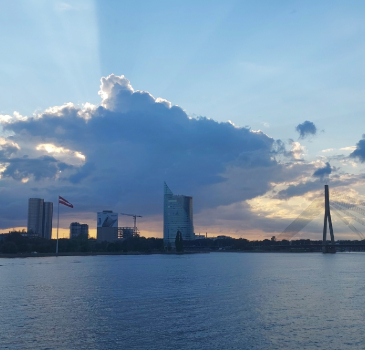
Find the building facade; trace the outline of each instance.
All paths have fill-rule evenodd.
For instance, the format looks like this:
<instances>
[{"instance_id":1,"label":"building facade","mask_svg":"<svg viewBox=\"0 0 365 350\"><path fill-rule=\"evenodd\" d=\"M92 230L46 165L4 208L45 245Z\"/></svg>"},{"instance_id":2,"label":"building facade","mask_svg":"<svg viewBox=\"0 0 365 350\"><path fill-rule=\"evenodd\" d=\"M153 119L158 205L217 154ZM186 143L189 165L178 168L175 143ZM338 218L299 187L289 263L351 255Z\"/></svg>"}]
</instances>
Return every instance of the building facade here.
<instances>
[{"instance_id":1,"label":"building facade","mask_svg":"<svg viewBox=\"0 0 365 350\"><path fill-rule=\"evenodd\" d=\"M174 248L177 231L181 232L183 240L194 240L193 214L193 198L189 196L179 195L174 195L167 185L168 184L164 183L164 224L163 237L165 246L170 246Z\"/></svg>"},{"instance_id":2,"label":"building facade","mask_svg":"<svg viewBox=\"0 0 365 350\"><path fill-rule=\"evenodd\" d=\"M27 231L28 235L36 236L44 238L51 239L52 237L52 229L53 207L53 202L44 202L44 199L38 198L29 198L28 205L28 214Z\"/></svg>"},{"instance_id":3,"label":"building facade","mask_svg":"<svg viewBox=\"0 0 365 350\"><path fill-rule=\"evenodd\" d=\"M44 199L36 198L29 198L28 205L28 212L27 231L29 235L33 235L42 237L43 229L43 213Z\"/></svg>"},{"instance_id":4,"label":"building facade","mask_svg":"<svg viewBox=\"0 0 365 350\"><path fill-rule=\"evenodd\" d=\"M132 238L134 235L134 227L118 227L118 239L123 239Z\"/></svg>"},{"instance_id":5,"label":"building facade","mask_svg":"<svg viewBox=\"0 0 365 350\"><path fill-rule=\"evenodd\" d=\"M70 239L71 239L82 236L83 237L87 239L88 237L89 229L87 224L81 224L77 222L74 222L70 224Z\"/></svg>"},{"instance_id":6,"label":"building facade","mask_svg":"<svg viewBox=\"0 0 365 350\"><path fill-rule=\"evenodd\" d=\"M108 210L104 210L103 212L97 212L97 241L100 242L106 241L109 242L115 242L118 238L118 214L112 211Z\"/></svg>"},{"instance_id":7,"label":"building facade","mask_svg":"<svg viewBox=\"0 0 365 350\"><path fill-rule=\"evenodd\" d=\"M86 224L81 224L81 233L79 233L87 238L89 237L89 226Z\"/></svg>"},{"instance_id":8,"label":"building facade","mask_svg":"<svg viewBox=\"0 0 365 350\"><path fill-rule=\"evenodd\" d=\"M44 202L43 209L43 232L42 237L48 239L52 239L52 229L53 209L53 203L51 202Z\"/></svg>"}]
</instances>

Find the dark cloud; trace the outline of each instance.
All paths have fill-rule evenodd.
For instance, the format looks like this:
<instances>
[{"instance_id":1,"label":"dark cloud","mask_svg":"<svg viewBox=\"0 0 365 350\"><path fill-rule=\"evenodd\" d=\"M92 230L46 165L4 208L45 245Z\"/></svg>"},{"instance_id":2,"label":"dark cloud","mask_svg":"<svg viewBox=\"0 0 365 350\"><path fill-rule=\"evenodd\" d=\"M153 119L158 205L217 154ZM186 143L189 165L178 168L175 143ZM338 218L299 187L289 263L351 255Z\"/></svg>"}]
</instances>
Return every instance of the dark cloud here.
<instances>
[{"instance_id":1,"label":"dark cloud","mask_svg":"<svg viewBox=\"0 0 365 350\"><path fill-rule=\"evenodd\" d=\"M272 153L274 156L278 156L282 155L286 157L295 158L294 155L295 154L291 151L288 151L287 152L285 143L282 140L278 139L280 140L275 140L272 147ZM290 139L289 140L289 144L292 145L294 141Z\"/></svg>"},{"instance_id":2,"label":"dark cloud","mask_svg":"<svg viewBox=\"0 0 365 350\"><path fill-rule=\"evenodd\" d=\"M90 163L86 163L74 174L73 174L69 177L69 181L74 184L77 184L91 174L91 173L95 168L94 164Z\"/></svg>"},{"instance_id":3,"label":"dark cloud","mask_svg":"<svg viewBox=\"0 0 365 350\"><path fill-rule=\"evenodd\" d=\"M316 177L321 179L322 181L325 177L326 178L331 174L333 169L331 167L329 162L327 162L324 167L320 168L319 168L313 173L313 177Z\"/></svg>"},{"instance_id":4,"label":"dark cloud","mask_svg":"<svg viewBox=\"0 0 365 350\"><path fill-rule=\"evenodd\" d=\"M9 177L15 180L19 181L27 179L33 175L35 181L39 181L46 178L54 179L58 171L58 166L59 162L55 158L48 156L43 156L35 159L22 158L0 159L0 162L4 161L8 164L6 168L2 173L3 178Z\"/></svg>"},{"instance_id":5,"label":"dark cloud","mask_svg":"<svg viewBox=\"0 0 365 350\"><path fill-rule=\"evenodd\" d=\"M306 194L310 192L319 190L323 188L323 184L324 183L319 180L315 180L317 181L311 181L300 183L296 185L290 185L287 189L279 191L275 197L279 199L286 199L297 196L301 196Z\"/></svg>"},{"instance_id":6,"label":"dark cloud","mask_svg":"<svg viewBox=\"0 0 365 350\"><path fill-rule=\"evenodd\" d=\"M296 130L299 134L301 136L298 136L302 139L308 136L312 135L316 135L317 131L317 129L314 123L309 121L306 121L301 124L297 125Z\"/></svg>"},{"instance_id":7,"label":"dark cloud","mask_svg":"<svg viewBox=\"0 0 365 350\"><path fill-rule=\"evenodd\" d=\"M351 153L349 157L354 158L358 158L361 163L365 162L365 133L363 136L362 134L362 138L356 145L356 149Z\"/></svg>"},{"instance_id":8,"label":"dark cloud","mask_svg":"<svg viewBox=\"0 0 365 350\"><path fill-rule=\"evenodd\" d=\"M279 191L274 198L282 199L286 199L297 196L302 196L311 192L316 191L323 189L324 184L321 178L319 178L314 181L308 181L304 182L294 185L290 185L287 189ZM357 183L361 182L365 179L363 175L355 176L347 176L344 178L338 175L331 175L330 188L332 189L347 186L353 186Z\"/></svg>"}]
</instances>

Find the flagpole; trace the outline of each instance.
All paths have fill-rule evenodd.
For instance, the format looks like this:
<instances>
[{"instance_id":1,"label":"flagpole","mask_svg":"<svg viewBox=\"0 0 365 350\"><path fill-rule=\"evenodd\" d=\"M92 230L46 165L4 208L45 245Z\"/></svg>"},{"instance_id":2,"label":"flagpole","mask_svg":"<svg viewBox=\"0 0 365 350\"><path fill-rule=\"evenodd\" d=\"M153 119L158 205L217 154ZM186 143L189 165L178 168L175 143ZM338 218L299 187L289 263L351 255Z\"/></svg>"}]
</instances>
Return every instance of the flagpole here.
<instances>
[{"instance_id":1,"label":"flagpole","mask_svg":"<svg viewBox=\"0 0 365 350\"><path fill-rule=\"evenodd\" d=\"M58 254L58 242L59 226L59 198L58 200L58 214L57 229L57 235L56 250L56 254Z\"/></svg>"}]
</instances>

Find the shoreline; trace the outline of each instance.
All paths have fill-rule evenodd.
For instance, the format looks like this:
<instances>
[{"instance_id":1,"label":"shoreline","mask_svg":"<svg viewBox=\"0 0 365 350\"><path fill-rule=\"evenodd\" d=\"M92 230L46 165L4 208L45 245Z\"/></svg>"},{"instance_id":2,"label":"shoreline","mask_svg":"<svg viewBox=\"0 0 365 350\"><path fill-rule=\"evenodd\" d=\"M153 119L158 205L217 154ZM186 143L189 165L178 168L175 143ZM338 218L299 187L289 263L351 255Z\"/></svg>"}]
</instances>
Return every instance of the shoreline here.
<instances>
[{"instance_id":1,"label":"shoreline","mask_svg":"<svg viewBox=\"0 0 365 350\"><path fill-rule=\"evenodd\" d=\"M320 251L281 251L259 250L254 251L252 250L233 251L225 250L217 250L215 251L189 251L177 253L175 252L160 252L156 251L150 252L139 252L135 251L125 252L78 252L52 253L27 253L5 254L0 254L0 259L25 258L53 257L82 256L100 256L98 255L107 256L130 255L183 255L198 254L221 253L284 253L288 254L289 253L293 254L302 253L323 253Z\"/></svg>"},{"instance_id":2,"label":"shoreline","mask_svg":"<svg viewBox=\"0 0 365 350\"><path fill-rule=\"evenodd\" d=\"M133 251L129 252L73 252L57 253L59 254L53 253L27 253L5 254L0 254L0 259L3 258L7 259L16 258L28 258L49 257L56 257L79 256L90 256L107 255L109 256L128 255L181 255L206 253L210 253L209 251L185 252L180 253L172 252L142 252Z\"/></svg>"}]
</instances>

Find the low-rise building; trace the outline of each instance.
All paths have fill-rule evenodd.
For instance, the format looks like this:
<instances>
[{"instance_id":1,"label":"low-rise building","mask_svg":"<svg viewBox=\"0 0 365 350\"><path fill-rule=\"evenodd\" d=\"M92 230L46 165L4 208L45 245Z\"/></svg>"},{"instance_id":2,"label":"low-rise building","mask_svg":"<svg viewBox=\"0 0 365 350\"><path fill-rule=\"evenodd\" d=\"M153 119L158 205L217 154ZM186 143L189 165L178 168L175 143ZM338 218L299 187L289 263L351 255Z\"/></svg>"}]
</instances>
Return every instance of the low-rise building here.
<instances>
[{"instance_id":1,"label":"low-rise building","mask_svg":"<svg viewBox=\"0 0 365 350\"><path fill-rule=\"evenodd\" d=\"M118 227L118 239L124 239L133 237L134 233L134 228L132 227Z\"/></svg>"}]
</instances>

